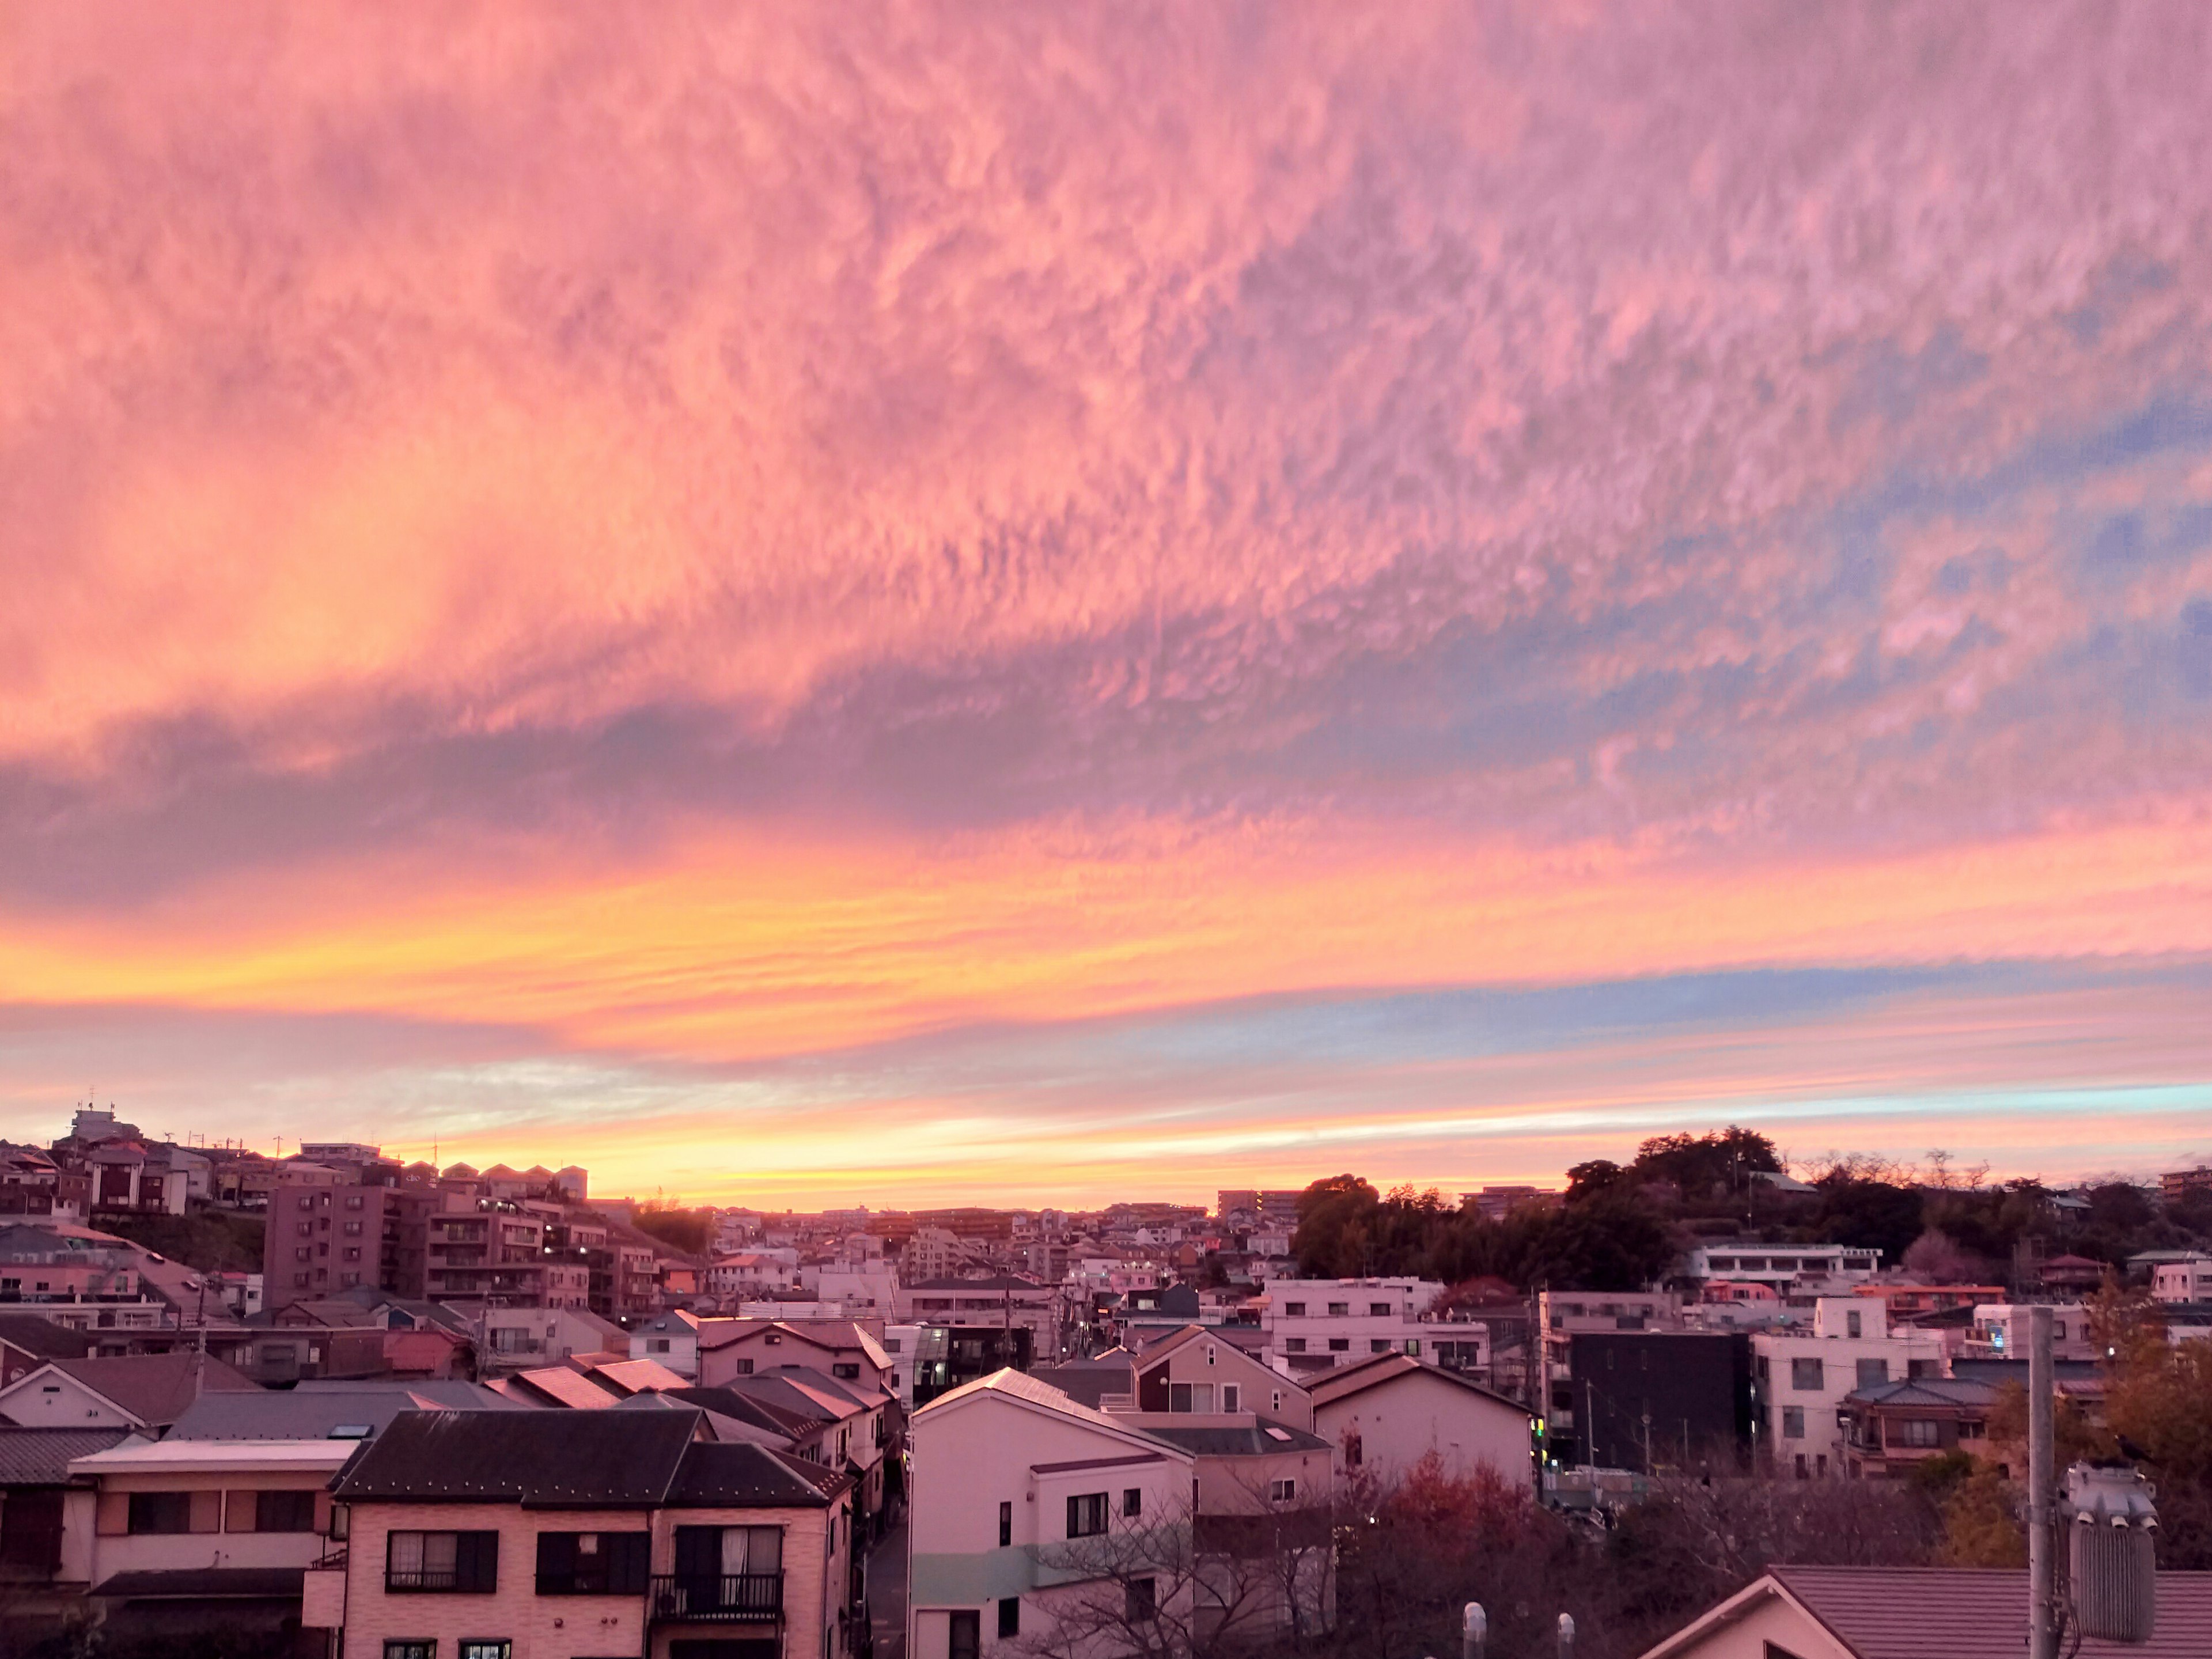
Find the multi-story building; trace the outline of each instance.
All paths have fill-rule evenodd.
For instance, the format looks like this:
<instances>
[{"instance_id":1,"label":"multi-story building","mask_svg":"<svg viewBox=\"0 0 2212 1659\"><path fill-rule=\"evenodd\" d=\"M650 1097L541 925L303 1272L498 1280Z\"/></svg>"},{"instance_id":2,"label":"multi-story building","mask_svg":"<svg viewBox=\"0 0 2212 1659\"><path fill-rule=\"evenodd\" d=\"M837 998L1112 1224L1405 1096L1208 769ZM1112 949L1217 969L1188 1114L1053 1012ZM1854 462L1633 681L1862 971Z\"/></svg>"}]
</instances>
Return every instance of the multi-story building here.
<instances>
[{"instance_id":1,"label":"multi-story building","mask_svg":"<svg viewBox=\"0 0 2212 1659\"><path fill-rule=\"evenodd\" d=\"M1689 1253L1685 1273L1692 1280L1721 1279L1770 1285L1784 1297L1816 1294L1869 1279L1880 1268L1881 1253L1878 1249L1831 1244L1807 1245L1765 1244L1741 1241L1701 1245Z\"/></svg>"},{"instance_id":2,"label":"multi-story building","mask_svg":"<svg viewBox=\"0 0 2212 1659\"><path fill-rule=\"evenodd\" d=\"M70 1571L82 1572L104 1643L212 1636L228 1639L276 1636L298 1619L300 1574L328 1550L332 1505L325 1486L358 1446L347 1440L132 1439L70 1461L64 1551L77 1554Z\"/></svg>"},{"instance_id":3,"label":"multi-story building","mask_svg":"<svg viewBox=\"0 0 2212 1659\"><path fill-rule=\"evenodd\" d=\"M1993 1303L1976 1306L1972 1311L1972 1324L1960 1356L1967 1358L2025 1359L2029 1357L2032 1307L2027 1304ZM2099 1358L2086 1304L2077 1302L2051 1305L2053 1359L2088 1362Z\"/></svg>"},{"instance_id":4,"label":"multi-story building","mask_svg":"<svg viewBox=\"0 0 2212 1659\"><path fill-rule=\"evenodd\" d=\"M2161 1199L2168 1205L2179 1204L2193 1194L2212 1191L2212 1167L2201 1164L2192 1169L2166 1172L2160 1176Z\"/></svg>"},{"instance_id":5,"label":"multi-story building","mask_svg":"<svg viewBox=\"0 0 2212 1659\"><path fill-rule=\"evenodd\" d=\"M2158 1262L2153 1268L2152 1295L2158 1302L2172 1304L2212 1302L2212 1255L2198 1254L2179 1260Z\"/></svg>"},{"instance_id":6,"label":"multi-story building","mask_svg":"<svg viewBox=\"0 0 2212 1659\"><path fill-rule=\"evenodd\" d=\"M1384 1352L1419 1352L1425 1315L1445 1291L1443 1284L1406 1276L1334 1279L1270 1279L1265 1284L1260 1321L1269 1362L1291 1374L1328 1369Z\"/></svg>"},{"instance_id":7,"label":"multi-story building","mask_svg":"<svg viewBox=\"0 0 2212 1659\"><path fill-rule=\"evenodd\" d=\"M1947 1453L1963 1452L1985 1458L1991 1453L1986 1426L2001 1390L1990 1382L1965 1378L1913 1377L1856 1389L1840 1404L1845 1468L1851 1476L1879 1478L1910 1473L1917 1463Z\"/></svg>"},{"instance_id":8,"label":"multi-story building","mask_svg":"<svg viewBox=\"0 0 2212 1659\"><path fill-rule=\"evenodd\" d=\"M951 1331L996 1328L1028 1333L1030 1352L1040 1361L1059 1358L1065 1352L1069 1299L1063 1287L1044 1285L1021 1276L1001 1275L988 1279L932 1280L902 1285L896 1296L891 1322L938 1327Z\"/></svg>"},{"instance_id":9,"label":"multi-story building","mask_svg":"<svg viewBox=\"0 0 2212 1659\"><path fill-rule=\"evenodd\" d=\"M272 1312L297 1302L325 1298L342 1291L362 1286L401 1292L397 1266L413 1198L396 1185L291 1180L280 1184L270 1193L264 1247L264 1303Z\"/></svg>"},{"instance_id":10,"label":"multi-story building","mask_svg":"<svg viewBox=\"0 0 2212 1659\"><path fill-rule=\"evenodd\" d=\"M1724 1468L1737 1460L1753 1437L1754 1401L1752 1358L1746 1334L1679 1330L1600 1330L1573 1334L1566 1376L1553 1380L1554 1401L1571 1389L1572 1410L1565 1431L1556 1427L1562 1414L1556 1405L1547 1418L1547 1455L1559 1462L1650 1473L1659 1468Z\"/></svg>"},{"instance_id":11,"label":"multi-story building","mask_svg":"<svg viewBox=\"0 0 2212 1659\"><path fill-rule=\"evenodd\" d=\"M340 1651L403 1659L532 1659L546 1655L628 1654L647 1659L777 1654L793 1659L847 1659L861 1647L866 1617L863 1579L854 1548L853 1477L758 1444L715 1443L702 1411L657 1410L422 1412L394 1419L335 1483L349 1534L343 1558L307 1572L301 1618L306 1628L339 1632Z\"/></svg>"},{"instance_id":12,"label":"multi-story building","mask_svg":"<svg viewBox=\"0 0 2212 1659\"><path fill-rule=\"evenodd\" d=\"M1939 1377L1944 1370L1942 1344L1935 1335L1890 1329L1883 1304L1871 1299L1846 1296L1819 1299L1811 1330L1780 1328L1753 1334L1756 1396L1755 1419L1761 1448L1778 1468L1805 1476L1844 1472L1846 1428L1839 1412L1845 1396L1897 1381Z\"/></svg>"}]
</instances>

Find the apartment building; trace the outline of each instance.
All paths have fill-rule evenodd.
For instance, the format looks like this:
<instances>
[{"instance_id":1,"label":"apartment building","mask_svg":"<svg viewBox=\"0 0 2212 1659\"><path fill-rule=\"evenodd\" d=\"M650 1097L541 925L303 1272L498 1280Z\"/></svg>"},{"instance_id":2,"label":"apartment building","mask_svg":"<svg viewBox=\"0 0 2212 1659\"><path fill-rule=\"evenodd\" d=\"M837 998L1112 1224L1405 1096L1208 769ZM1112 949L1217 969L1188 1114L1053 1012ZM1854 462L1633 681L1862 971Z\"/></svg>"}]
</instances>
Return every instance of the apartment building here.
<instances>
[{"instance_id":1,"label":"apartment building","mask_svg":"<svg viewBox=\"0 0 2212 1659\"><path fill-rule=\"evenodd\" d=\"M1031 1354L1042 1362L1065 1352L1068 1297L1062 1288L1012 1274L975 1279L934 1279L901 1285L894 1303L892 1323L928 1325L952 1330L989 1328L1027 1332Z\"/></svg>"},{"instance_id":2,"label":"apartment building","mask_svg":"<svg viewBox=\"0 0 2212 1659\"><path fill-rule=\"evenodd\" d=\"M1899 1381L1939 1377L1944 1370L1942 1343L1934 1335L1891 1328L1885 1307L1872 1299L1845 1296L1818 1299L1811 1329L1777 1329L1752 1334L1755 1392L1754 1420L1761 1447L1778 1468L1811 1477L1844 1471L1847 1429L1840 1411L1846 1396Z\"/></svg>"},{"instance_id":3,"label":"apartment building","mask_svg":"<svg viewBox=\"0 0 2212 1659\"><path fill-rule=\"evenodd\" d=\"M339 1631L342 1652L404 1659L568 1659L575 1655L636 1655L647 1659L776 1654L785 1659L846 1659L858 1650L866 1620L864 1586L853 1547L851 1477L761 1445L712 1441L702 1411L422 1412L396 1419L334 1485L348 1519L344 1558L307 1574L301 1620L307 1628Z\"/></svg>"},{"instance_id":4,"label":"apartment building","mask_svg":"<svg viewBox=\"0 0 2212 1659\"><path fill-rule=\"evenodd\" d=\"M283 1181L270 1194L264 1248L264 1304L270 1311L362 1286L416 1294L402 1289L401 1235L410 1220L418 1221L426 1206L422 1194L404 1192L396 1185L295 1180Z\"/></svg>"},{"instance_id":5,"label":"apartment building","mask_svg":"<svg viewBox=\"0 0 2212 1659\"><path fill-rule=\"evenodd\" d=\"M1999 1302L1974 1307L1968 1336L1961 1349L1961 1357L1968 1358L2027 1359L2030 1353L2032 1305ZM2099 1357L2085 1304L2076 1303L2049 1304L2051 1315L2052 1355L2055 1360L2092 1361Z\"/></svg>"},{"instance_id":6,"label":"apartment building","mask_svg":"<svg viewBox=\"0 0 2212 1659\"><path fill-rule=\"evenodd\" d=\"M2179 1260L2158 1262L2153 1268L2152 1295L2160 1303L2172 1304L2212 1303L2212 1255L2196 1254Z\"/></svg>"},{"instance_id":7,"label":"apartment building","mask_svg":"<svg viewBox=\"0 0 2212 1659\"><path fill-rule=\"evenodd\" d=\"M1870 1279L1880 1268L1881 1253L1877 1249L1830 1244L1802 1245L1769 1244L1739 1242L1704 1245L1690 1252L1684 1273L1692 1280L1721 1279L1769 1285L1785 1298L1834 1287L1845 1295L1850 1284Z\"/></svg>"},{"instance_id":8,"label":"apartment building","mask_svg":"<svg viewBox=\"0 0 2212 1659\"><path fill-rule=\"evenodd\" d=\"M1333 1279L1270 1279L1265 1283L1261 1305L1261 1324L1269 1363L1288 1374L1325 1370L1377 1353L1418 1352L1425 1314L1445 1291L1442 1283L1403 1277Z\"/></svg>"}]
</instances>

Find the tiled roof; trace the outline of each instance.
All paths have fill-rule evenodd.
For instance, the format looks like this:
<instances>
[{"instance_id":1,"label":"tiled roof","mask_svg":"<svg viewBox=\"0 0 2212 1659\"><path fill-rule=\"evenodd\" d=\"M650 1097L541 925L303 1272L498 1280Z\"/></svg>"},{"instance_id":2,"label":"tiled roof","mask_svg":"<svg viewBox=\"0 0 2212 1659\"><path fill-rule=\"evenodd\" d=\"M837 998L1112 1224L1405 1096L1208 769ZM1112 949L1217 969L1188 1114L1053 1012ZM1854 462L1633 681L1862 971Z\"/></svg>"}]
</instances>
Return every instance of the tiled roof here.
<instances>
[{"instance_id":1,"label":"tiled roof","mask_svg":"<svg viewBox=\"0 0 2212 1659\"><path fill-rule=\"evenodd\" d=\"M398 1383L370 1380L333 1386L301 1387L288 1390L211 1393L202 1395L179 1417L168 1437L169 1440L327 1439L341 1427L380 1431L403 1412L428 1409L519 1409L517 1403L479 1384L458 1381L427 1381Z\"/></svg>"},{"instance_id":2,"label":"tiled roof","mask_svg":"<svg viewBox=\"0 0 2212 1659\"><path fill-rule=\"evenodd\" d=\"M669 1502L704 1506L823 1506L848 1484L848 1478L824 1467L756 1444L696 1443L687 1448Z\"/></svg>"},{"instance_id":3,"label":"tiled roof","mask_svg":"<svg viewBox=\"0 0 2212 1659\"><path fill-rule=\"evenodd\" d=\"M623 1395L685 1386L690 1380L649 1358L599 1363L592 1367L592 1374Z\"/></svg>"},{"instance_id":4,"label":"tiled roof","mask_svg":"<svg viewBox=\"0 0 2212 1659\"><path fill-rule=\"evenodd\" d=\"M62 1359L49 1362L50 1366L147 1425L163 1427L173 1423L201 1393L227 1390L260 1393L255 1382L224 1363L189 1350L164 1354ZM18 1380L19 1389L47 1368L43 1366Z\"/></svg>"},{"instance_id":5,"label":"tiled roof","mask_svg":"<svg viewBox=\"0 0 2212 1659\"><path fill-rule=\"evenodd\" d=\"M1770 1576L1860 1659L2019 1659L2027 1645L2027 1574L2019 1570L1782 1566ZM2160 1572L2157 1578L2156 1627L2149 1643L2133 1645L2087 1638L2081 1643L2077 1659L2203 1659L2212 1651L2212 1572Z\"/></svg>"},{"instance_id":6,"label":"tiled roof","mask_svg":"<svg viewBox=\"0 0 2212 1659\"><path fill-rule=\"evenodd\" d=\"M516 1501L536 1507L640 1506L662 1501L700 1425L696 1413L607 1412L432 1412L402 1414L383 1431L332 1489L346 1501L383 1499Z\"/></svg>"},{"instance_id":7,"label":"tiled roof","mask_svg":"<svg viewBox=\"0 0 2212 1659\"><path fill-rule=\"evenodd\" d=\"M585 1373L563 1365L520 1370L507 1380L510 1385L519 1385L524 1392L517 1395L511 1386L510 1397L532 1399L541 1395L549 1403L574 1410L598 1410L612 1407L622 1395L592 1379Z\"/></svg>"},{"instance_id":8,"label":"tiled roof","mask_svg":"<svg viewBox=\"0 0 2212 1659\"><path fill-rule=\"evenodd\" d=\"M197 1601L216 1599L267 1600L271 1599L298 1601L302 1592L304 1568L191 1568L128 1571L112 1575L92 1589L93 1595L106 1598L138 1600L180 1599Z\"/></svg>"},{"instance_id":9,"label":"tiled roof","mask_svg":"<svg viewBox=\"0 0 2212 1659\"><path fill-rule=\"evenodd\" d=\"M1306 1386L1317 1407L1411 1376L1425 1376L1442 1381L1525 1417L1529 1413L1525 1407L1460 1374L1438 1366L1424 1364L1404 1353L1381 1355L1319 1375Z\"/></svg>"},{"instance_id":10,"label":"tiled roof","mask_svg":"<svg viewBox=\"0 0 2212 1659\"><path fill-rule=\"evenodd\" d=\"M1097 1409L1106 1395L1131 1395L1134 1386L1132 1370L1127 1364L1105 1365L1087 1364L1036 1368L1031 1375L1083 1404Z\"/></svg>"},{"instance_id":11,"label":"tiled roof","mask_svg":"<svg viewBox=\"0 0 2212 1659\"><path fill-rule=\"evenodd\" d=\"M1855 1391L1845 1398L1848 1402L1888 1407L1923 1406L1986 1409L1995 1403L2001 1390L1988 1382L1961 1378L1916 1378L1903 1379Z\"/></svg>"},{"instance_id":12,"label":"tiled roof","mask_svg":"<svg viewBox=\"0 0 2212 1659\"><path fill-rule=\"evenodd\" d=\"M94 1346L93 1338L84 1333L68 1329L39 1316L21 1313L0 1313L0 1340L40 1358L82 1358Z\"/></svg>"},{"instance_id":13,"label":"tiled roof","mask_svg":"<svg viewBox=\"0 0 2212 1659\"><path fill-rule=\"evenodd\" d=\"M95 1428L52 1428L0 1425L0 1487L63 1485L68 1479L67 1466L71 1460L107 1449L125 1438L131 1431L119 1427Z\"/></svg>"}]
</instances>

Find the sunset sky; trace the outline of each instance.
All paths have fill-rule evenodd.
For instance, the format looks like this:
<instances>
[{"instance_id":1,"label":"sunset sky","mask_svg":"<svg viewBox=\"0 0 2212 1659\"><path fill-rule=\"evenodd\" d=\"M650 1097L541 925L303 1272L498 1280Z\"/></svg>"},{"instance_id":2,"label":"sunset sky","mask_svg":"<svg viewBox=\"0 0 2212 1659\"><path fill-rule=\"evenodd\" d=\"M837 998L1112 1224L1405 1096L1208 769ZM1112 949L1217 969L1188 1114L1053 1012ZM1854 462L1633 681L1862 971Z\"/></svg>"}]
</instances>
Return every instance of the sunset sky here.
<instances>
[{"instance_id":1,"label":"sunset sky","mask_svg":"<svg viewBox=\"0 0 2212 1659\"><path fill-rule=\"evenodd\" d=\"M2212 6L2123 5L933 3L609 8L56 3L0 11L0 1135L50 1140L88 1091L151 1132L590 1166L595 1190L792 1205L1186 1198L1354 1170L1384 1185L1538 1181L1665 1130L1753 1124L1802 1161L1849 1148L2056 1178L2212 1158Z\"/></svg>"}]
</instances>

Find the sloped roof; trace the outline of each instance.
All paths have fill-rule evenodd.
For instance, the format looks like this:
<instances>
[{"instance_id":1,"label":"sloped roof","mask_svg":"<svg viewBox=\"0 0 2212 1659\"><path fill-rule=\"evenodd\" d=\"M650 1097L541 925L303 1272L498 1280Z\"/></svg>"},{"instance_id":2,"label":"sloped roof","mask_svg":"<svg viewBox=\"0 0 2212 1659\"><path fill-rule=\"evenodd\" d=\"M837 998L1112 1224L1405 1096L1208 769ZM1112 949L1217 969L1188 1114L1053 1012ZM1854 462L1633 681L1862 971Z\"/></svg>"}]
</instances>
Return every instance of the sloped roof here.
<instances>
[{"instance_id":1,"label":"sloped roof","mask_svg":"<svg viewBox=\"0 0 2212 1659\"><path fill-rule=\"evenodd\" d=\"M480 1384L455 1381L398 1382L371 1381L346 1382L325 1380L285 1390L203 1394L178 1418L167 1437L170 1441L259 1439L329 1440L341 1426L380 1432L403 1412L428 1409L521 1409L518 1403Z\"/></svg>"},{"instance_id":2,"label":"sloped roof","mask_svg":"<svg viewBox=\"0 0 2212 1659\"><path fill-rule=\"evenodd\" d=\"M704 1352L749 1339L772 1329L827 1349L858 1347L878 1370L890 1370L896 1363L872 1334L855 1321L845 1319L797 1319L716 1318L698 1321L699 1345Z\"/></svg>"},{"instance_id":3,"label":"sloped roof","mask_svg":"<svg viewBox=\"0 0 2212 1659\"><path fill-rule=\"evenodd\" d=\"M1128 1364L1108 1365L1088 1364L1036 1368L1030 1374L1083 1404L1097 1409L1105 1395L1133 1394L1134 1388L1133 1374Z\"/></svg>"},{"instance_id":4,"label":"sloped roof","mask_svg":"<svg viewBox=\"0 0 2212 1659\"><path fill-rule=\"evenodd\" d=\"M342 1499L507 1500L534 1507L643 1506L661 1503L675 1479L683 1455L701 1427L698 1413L608 1410L583 1413L562 1412L428 1412L402 1414L378 1436L332 1488Z\"/></svg>"},{"instance_id":5,"label":"sloped roof","mask_svg":"<svg viewBox=\"0 0 2212 1659\"><path fill-rule=\"evenodd\" d=\"M261 1392L256 1383L223 1362L189 1350L164 1354L58 1359L24 1375L8 1392L26 1389L47 1370L61 1373L143 1424L161 1428L173 1423L201 1393L219 1391ZM5 1411L5 1395L0 1395L0 1412Z\"/></svg>"},{"instance_id":6,"label":"sloped roof","mask_svg":"<svg viewBox=\"0 0 2212 1659\"><path fill-rule=\"evenodd\" d=\"M681 1401L757 1429L795 1441L813 1433L825 1420L791 1404L776 1404L724 1386L693 1387L662 1391L665 1397Z\"/></svg>"},{"instance_id":7,"label":"sloped roof","mask_svg":"<svg viewBox=\"0 0 2212 1659\"><path fill-rule=\"evenodd\" d=\"M624 1395L685 1386L690 1380L656 1361L647 1358L600 1362L590 1366L591 1374Z\"/></svg>"},{"instance_id":8,"label":"sloped roof","mask_svg":"<svg viewBox=\"0 0 2212 1659\"><path fill-rule=\"evenodd\" d=\"M0 1487L58 1486L68 1480L68 1464L74 1459L108 1449L130 1436L132 1431L121 1427L82 1428L22 1427L0 1425Z\"/></svg>"},{"instance_id":9,"label":"sloped roof","mask_svg":"<svg viewBox=\"0 0 2212 1659\"><path fill-rule=\"evenodd\" d=\"M301 1596L305 1568L211 1568L126 1571L112 1575L90 1590L94 1596L112 1599L147 1600L297 1600Z\"/></svg>"},{"instance_id":10,"label":"sloped roof","mask_svg":"<svg viewBox=\"0 0 2212 1659\"><path fill-rule=\"evenodd\" d=\"M707 1506L735 1505L787 1507L821 1507L849 1484L849 1476L759 1444L696 1443L687 1448L668 1502Z\"/></svg>"},{"instance_id":11,"label":"sloped roof","mask_svg":"<svg viewBox=\"0 0 2212 1659\"><path fill-rule=\"evenodd\" d=\"M937 1397L915 1413L917 1423L930 1413L955 1409L964 1403L994 1396L1006 1398L1086 1424L1127 1443L1142 1444L1153 1439L1147 1431L1078 1401L1048 1383L1010 1368L1003 1368L983 1377L972 1381Z\"/></svg>"},{"instance_id":12,"label":"sloped roof","mask_svg":"<svg viewBox=\"0 0 2212 1659\"><path fill-rule=\"evenodd\" d=\"M1852 1391L1845 1401L1886 1407L1923 1406L1985 1409L1993 1405L2000 1395L1998 1387L1986 1381L1956 1377L1903 1379Z\"/></svg>"},{"instance_id":13,"label":"sloped roof","mask_svg":"<svg viewBox=\"0 0 2212 1659\"><path fill-rule=\"evenodd\" d=\"M1440 1380L1526 1418L1529 1408L1455 1371L1420 1362L1402 1352L1374 1356L1359 1363L1319 1374L1304 1385L1316 1407L1340 1401L1376 1387L1390 1384L1407 1376L1417 1376Z\"/></svg>"},{"instance_id":14,"label":"sloped roof","mask_svg":"<svg viewBox=\"0 0 2212 1659\"><path fill-rule=\"evenodd\" d=\"M1781 1566L1769 1576L1860 1659L1922 1659L1936 1653L1948 1659L2018 1659L2027 1645L2027 1575L2020 1570ZM2148 1644L2130 1644L2085 1638L2078 1650L2079 1659L2200 1659L2212 1650L2212 1572L2159 1572L2155 1634Z\"/></svg>"},{"instance_id":15,"label":"sloped roof","mask_svg":"<svg viewBox=\"0 0 2212 1659\"><path fill-rule=\"evenodd\" d=\"M585 1372L566 1366L554 1366L520 1370L507 1378L509 1398L542 1398L545 1403L573 1410L599 1410L612 1407L621 1396L617 1392L596 1382ZM525 1392L519 1395L514 1391L518 1387Z\"/></svg>"},{"instance_id":16,"label":"sloped roof","mask_svg":"<svg viewBox=\"0 0 2212 1659\"><path fill-rule=\"evenodd\" d=\"M87 1333L71 1330L36 1315L20 1313L0 1313L0 1340L40 1358L83 1358L94 1347L94 1339Z\"/></svg>"}]
</instances>

